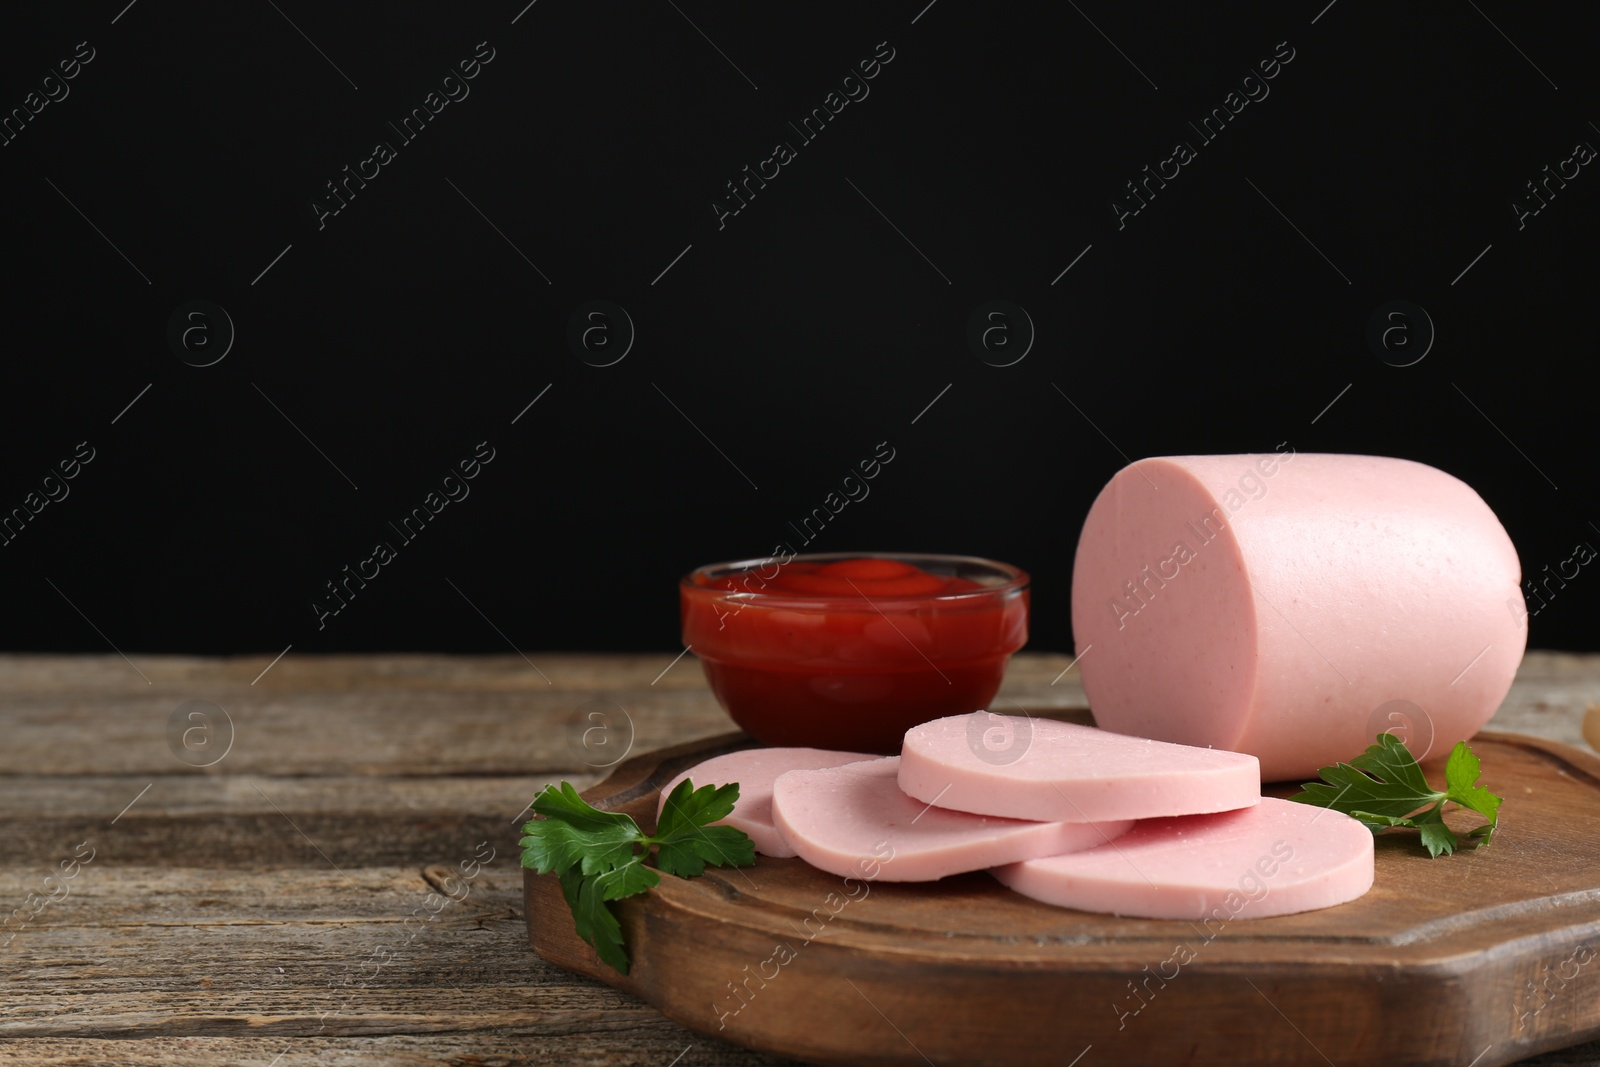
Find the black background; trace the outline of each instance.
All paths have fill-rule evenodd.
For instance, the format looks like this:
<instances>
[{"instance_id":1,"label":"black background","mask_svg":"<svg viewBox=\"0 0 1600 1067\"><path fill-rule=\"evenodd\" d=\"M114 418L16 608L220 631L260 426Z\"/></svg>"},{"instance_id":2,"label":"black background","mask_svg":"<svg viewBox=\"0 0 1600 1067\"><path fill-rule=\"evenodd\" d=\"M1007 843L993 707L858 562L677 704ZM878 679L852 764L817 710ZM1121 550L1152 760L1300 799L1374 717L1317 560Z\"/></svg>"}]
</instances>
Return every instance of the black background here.
<instances>
[{"instance_id":1,"label":"black background","mask_svg":"<svg viewBox=\"0 0 1600 1067\"><path fill-rule=\"evenodd\" d=\"M881 4L534 3L343 7L119 1L8 16L0 48L0 109L13 109L83 40L95 56L0 154L6 220L1 508L9 513L83 440L96 458L0 552L7 607L0 645L17 650L223 651L677 649L676 579L698 563L765 554L884 440L896 459L808 548L958 551L1016 562L1035 576L1033 649L1068 651L1071 558L1079 525L1098 488L1131 457L1294 449L1402 455L1441 467L1475 486L1506 524L1530 576L1600 536L1592 481L1593 237L1600 175L1589 165L1520 229L1512 201L1596 130L1593 8L1339 2L1256 6ZM481 440L496 452L477 480L322 630L310 603L346 564L353 566ZM1122 229L1110 203L1223 98L1282 42L1295 58ZM1599 580L1583 572L1530 623L1534 646L1600 648ZM1026 307L1038 336L1020 363L992 367L967 347L968 316L991 298ZM1391 367L1364 340L1373 310L1400 298L1425 307L1438 338L1420 364ZM569 316L591 298L626 307L638 337L620 363L590 366L566 342ZM188 366L166 342L168 317L196 298L225 307L237 333L226 359ZM410 145L389 130L482 42L495 57ZM895 55L811 144L789 130L882 43ZM782 140L799 156L720 229L711 202ZM321 228L311 203L382 139L398 156Z\"/></svg>"}]
</instances>

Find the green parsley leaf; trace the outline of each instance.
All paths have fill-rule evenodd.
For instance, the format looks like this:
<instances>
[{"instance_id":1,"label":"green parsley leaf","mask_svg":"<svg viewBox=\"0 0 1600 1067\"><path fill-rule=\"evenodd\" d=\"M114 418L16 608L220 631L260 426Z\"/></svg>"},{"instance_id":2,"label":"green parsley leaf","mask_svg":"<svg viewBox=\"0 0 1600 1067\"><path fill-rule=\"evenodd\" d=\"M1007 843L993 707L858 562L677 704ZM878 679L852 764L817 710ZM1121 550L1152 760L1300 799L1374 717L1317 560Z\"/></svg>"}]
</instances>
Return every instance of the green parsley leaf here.
<instances>
[{"instance_id":1,"label":"green parsley leaf","mask_svg":"<svg viewBox=\"0 0 1600 1067\"><path fill-rule=\"evenodd\" d=\"M1498 811L1503 799L1486 788L1476 785L1480 772L1480 761L1464 743L1458 743L1447 760L1446 771L1448 798L1464 807L1484 815L1488 821L1487 826L1473 831L1473 835L1481 834L1486 841L1497 824Z\"/></svg>"},{"instance_id":2,"label":"green parsley leaf","mask_svg":"<svg viewBox=\"0 0 1600 1067\"><path fill-rule=\"evenodd\" d=\"M585 875L594 875L627 862L634 854L634 845L644 837L636 823L624 813L600 811L587 804L568 782L562 781L560 788L548 787L533 803L533 812L544 819L523 827L531 836L523 838L523 864L544 873L563 870L580 862Z\"/></svg>"},{"instance_id":3,"label":"green parsley leaf","mask_svg":"<svg viewBox=\"0 0 1600 1067\"><path fill-rule=\"evenodd\" d=\"M644 892L660 883L660 874L643 862L654 847L659 868L684 878L699 876L707 864L746 866L754 863L754 847L748 836L733 827L707 825L729 815L740 793L737 784L697 789L686 779L669 796L655 835L646 835L626 813L601 811L588 804L567 781L545 789L531 806L537 818L523 825L521 865L543 874L556 873L578 933L608 965L626 975L630 965L619 922L608 903Z\"/></svg>"},{"instance_id":4,"label":"green parsley leaf","mask_svg":"<svg viewBox=\"0 0 1600 1067\"><path fill-rule=\"evenodd\" d=\"M731 827L706 825L730 815L738 795L738 785L732 784L718 788L708 785L697 790L685 779L670 794L662 811L654 841L658 846L657 862L661 869L685 878L699 877L707 863L715 865L748 866L754 862L753 842L743 832Z\"/></svg>"},{"instance_id":5,"label":"green parsley leaf","mask_svg":"<svg viewBox=\"0 0 1600 1067\"><path fill-rule=\"evenodd\" d=\"M1488 842L1496 826L1502 798L1477 784L1481 763L1464 741L1457 743L1446 763L1446 791L1431 788L1416 761L1399 737L1383 732L1363 754L1348 762L1320 769L1321 782L1308 783L1290 800L1338 810L1362 822L1375 833L1392 828L1414 828L1432 857L1455 852L1461 845L1460 837L1443 822L1444 804L1453 803L1484 815L1488 823L1466 834L1472 848Z\"/></svg>"},{"instance_id":6,"label":"green parsley leaf","mask_svg":"<svg viewBox=\"0 0 1600 1067\"><path fill-rule=\"evenodd\" d=\"M1441 854L1453 854L1459 844L1459 837L1436 815L1439 809L1434 808L1435 817L1431 819L1420 819L1417 825L1421 842L1428 850L1431 858L1436 858Z\"/></svg>"},{"instance_id":7,"label":"green parsley leaf","mask_svg":"<svg viewBox=\"0 0 1600 1067\"><path fill-rule=\"evenodd\" d=\"M576 930L580 937L594 947L602 960L624 975L628 973L630 963L625 950L620 924L598 890L598 878L585 878L576 867L561 872L560 877L564 895L574 919Z\"/></svg>"}]
</instances>

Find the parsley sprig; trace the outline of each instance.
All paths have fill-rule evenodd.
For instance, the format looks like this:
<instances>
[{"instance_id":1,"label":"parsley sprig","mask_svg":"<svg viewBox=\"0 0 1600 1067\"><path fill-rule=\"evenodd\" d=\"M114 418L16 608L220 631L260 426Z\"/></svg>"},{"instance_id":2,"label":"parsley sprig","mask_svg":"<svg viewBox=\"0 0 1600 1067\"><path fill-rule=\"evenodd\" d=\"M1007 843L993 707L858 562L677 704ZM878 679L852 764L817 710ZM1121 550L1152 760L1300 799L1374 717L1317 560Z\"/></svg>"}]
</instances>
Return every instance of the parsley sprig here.
<instances>
[{"instance_id":1,"label":"parsley sprig","mask_svg":"<svg viewBox=\"0 0 1600 1067\"><path fill-rule=\"evenodd\" d=\"M1291 800L1337 810L1354 817L1375 833L1397 827L1416 829L1431 857L1453 853L1461 844L1460 838L1443 821L1443 808L1448 801L1483 815L1489 821L1466 834L1470 848L1488 843L1497 825L1498 811L1503 798L1478 785L1480 762L1464 741L1456 744L1446 763L1446 789L1438 792L1429 785L1416 759L1397 736L1382 732L1366 752L1347 763L1320 768L1321 782L1307 783Z\"/></svg>"},{"instance_id":2,"label":"parsley sprig","mask_svg":"<svg viewBox=\"0 0 1600 1067\"><path fill-rule=\"evenodd\" d=\"M648 836L627 813L598 810L583 800L569 782L546 787L531 806L537 818L523 825L521 864L542 874L556 873L580 937L595 948L600 958L622 974L628 974L630 964L619 923L608 903L644 892L660 882L658 871L643 862L654 848L657 869L688 879L702 875L706 865L749 866L755 862L752 839L734 827L708 825L729 816L739 795L738 784L695 788L687 778L671 792L661 813L656 833Z\"/></svg>"}]
</instances>

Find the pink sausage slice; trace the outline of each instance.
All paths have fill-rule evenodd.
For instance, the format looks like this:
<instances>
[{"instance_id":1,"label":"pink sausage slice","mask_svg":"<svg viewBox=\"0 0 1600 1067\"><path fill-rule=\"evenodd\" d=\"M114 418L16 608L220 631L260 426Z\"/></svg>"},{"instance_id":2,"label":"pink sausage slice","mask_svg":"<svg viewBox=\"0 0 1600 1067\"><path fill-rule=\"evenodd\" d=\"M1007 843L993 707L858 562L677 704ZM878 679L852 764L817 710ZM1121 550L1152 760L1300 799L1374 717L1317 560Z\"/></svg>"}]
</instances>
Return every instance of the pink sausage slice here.
<instances>
[{"instance_id":1,"label":"pink sausage slice","mask_svg":"<svg viewBox=\"0 0 1600 1067\"><path fill-rule=\"evenodd\" d=\"M1266 781L1314 777L1319 767L1357 756L1383 729L1396 731L1418 756L1441 752L1482 728L1506 695L1526 645L1526 614L1516 550L1495 515L1472 488L1440 470L1401 458L1291 453L1259 456L1187 456L1143 459L1116 474L1092 505L1077 546L1071 611L1082 679L1096 722L1107 730L1256 754Z\"/></svg>"},{"instance_id":2,"label":"pink sausage slice","mask_svg":"<svg viewBox=\"0 0 1600 1067\"><path fill-rule=\"evenodd\" d=\"M1268 797L1254 807L1223 813L1144 821L1113 843L1072 854L1027 861L994 869L994 877L1017 892L1049 904L1123 916L1205 921L1209 932L1213 921L1276 916L1329 907L1361 897L1372 885L1374 876L1374 835L1359 822L1339 812Z\"/></svg>"},{"instance_id":3,"label":"pink sausage slice","mask_svg":"<svg viewBox=\"0 0 1600 1067\"><path fill-rule=\"evenodd\" d=\"M898 786L913 798L959 811L1026 819L1092 822L1207 813L1252 806L1260 799L1260 769L1255 756L1129 737L1091 727L1042 719L979 712L933 720L912 728L904 737Z\"/></svg>"},{"instance_id":4,"label":"pink sausage slice","mask_svg":"<svg viewBox=\"0 0 1600 1067\"><path fill-rule=\"evenodd\" d=\"M878 758L869 754L809 748L778 747L742 750L709 759L674 778L661 792L658 804L658 818L667 798L680 781L688 777L697 789L706 785L740 784L740 794L733 811L722 823L739 829L752 838L756 852L773 857L792 857L797 854L783 839L774 825L772 812L773 784L780 775L793 770L826 768Z\"/></svg>"},{"instance_id":5,"label":"pink sausage slice","mask_svg":"<svg viewBox=\"0 0 1600 1067\"><path fill-rule=\"evenodd\" d=\"M790 772L781 776L775 784L773 811L778 830L808 864L833 874L901 882L928 881L1028 858L1066 853L1103 844L1125 833L1133 824L1127 821L1092 823L1038 822L980 816L936 807L907 797L897 785L900 757L890 757L823 770ZM876 865L876 874L862 873Z\"/></svg>"}]
</instances>

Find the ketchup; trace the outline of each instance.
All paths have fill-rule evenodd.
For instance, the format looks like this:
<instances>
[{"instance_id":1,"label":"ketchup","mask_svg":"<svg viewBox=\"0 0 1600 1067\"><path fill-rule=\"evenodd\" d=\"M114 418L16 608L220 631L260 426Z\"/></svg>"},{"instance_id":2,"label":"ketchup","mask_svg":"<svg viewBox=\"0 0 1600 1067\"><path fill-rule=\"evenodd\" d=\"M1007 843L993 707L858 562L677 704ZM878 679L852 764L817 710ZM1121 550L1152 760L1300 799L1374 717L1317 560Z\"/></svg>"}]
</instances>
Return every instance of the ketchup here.
<instances>
[{"instance_id":1,"label":"ketchup","mask_svg":"<svg viewBox=\"0 0 1600 1067\"><path fill-rule=\"evenodd\" d=\"M714 693L740 726L766 744L897 753L906 729L930 719L983 709L998 691L1008 658L1027 641L1028 576L1016 568L966 557L920 556L799 556L786 563L773 559L700 568L680 583L683 638L699 657Z\"/></svg>"}]
</instances>

